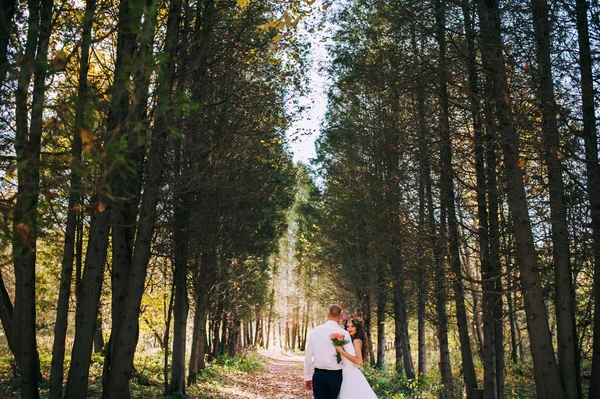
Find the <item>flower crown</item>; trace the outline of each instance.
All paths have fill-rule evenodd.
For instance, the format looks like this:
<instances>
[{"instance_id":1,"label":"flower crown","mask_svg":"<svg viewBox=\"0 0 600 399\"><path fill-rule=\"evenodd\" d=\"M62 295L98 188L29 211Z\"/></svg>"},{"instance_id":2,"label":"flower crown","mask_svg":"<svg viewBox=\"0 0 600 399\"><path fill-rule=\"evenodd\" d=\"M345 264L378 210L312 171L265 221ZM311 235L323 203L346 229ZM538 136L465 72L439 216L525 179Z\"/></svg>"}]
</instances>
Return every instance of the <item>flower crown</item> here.
<instances>
[{"instance_id":1,"label":"flower crown","mask_svg":"<svg viewBox=\"0 0 600 399\"><path fill-rule=\"evenodd\" d=\"M360 317L357 313L352 314L344 315L342 318L342 320L345 324L345 322L350 321L354 324L360 324L364 326L364 319Z\"/></svg>"}]
</instances>

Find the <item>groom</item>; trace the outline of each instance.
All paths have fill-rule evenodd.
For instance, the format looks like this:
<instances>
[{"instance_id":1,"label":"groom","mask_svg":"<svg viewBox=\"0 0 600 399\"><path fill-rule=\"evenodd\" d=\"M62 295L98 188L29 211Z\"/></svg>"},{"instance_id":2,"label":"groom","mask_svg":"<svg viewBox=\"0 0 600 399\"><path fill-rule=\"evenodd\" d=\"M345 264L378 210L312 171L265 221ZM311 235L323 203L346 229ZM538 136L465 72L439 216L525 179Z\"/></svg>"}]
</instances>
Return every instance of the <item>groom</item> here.
<instances>
[{"instance_id":1,"label":"groom","mask_svg":"<svg viewBox=\"0 0 600 399\"><path fill-rule=\"evenodd\" d=\"M327 316L328 320L327 322L314 328L311 332L306 348L306 354L304 364L304 374L305 388L313 390L314 399L337 399L342 383L342 363L337 363L336 356L336 351L331 340L331 335L335 333L342 333L348 343L344 345L344 349L352 355L355 355L354 347L351 342L351 338L348 332L340 327L339 323L342 317L342 309L338 304L334 304L329 307ZM311 375L311 369L314 364L314 374Z\"/></svg>"}]
</instances>

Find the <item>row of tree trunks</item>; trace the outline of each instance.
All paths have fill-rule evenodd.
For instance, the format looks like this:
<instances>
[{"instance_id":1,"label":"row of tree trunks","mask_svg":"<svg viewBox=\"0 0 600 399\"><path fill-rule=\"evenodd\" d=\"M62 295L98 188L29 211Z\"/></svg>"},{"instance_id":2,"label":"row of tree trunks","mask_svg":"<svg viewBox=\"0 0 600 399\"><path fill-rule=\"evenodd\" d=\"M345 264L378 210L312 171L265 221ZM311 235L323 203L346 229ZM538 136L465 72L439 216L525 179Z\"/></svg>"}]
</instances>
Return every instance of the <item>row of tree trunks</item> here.
<instances>
[{"instance_id":1,"label":"row of tree trunks","mask_svg":"<svg viewBox=\"0 0 600 399\"><path fill-rule=\"evenodd\" d=\"M516 245L516 253L520 271L528 329L531 342L531 347L538 398L561 398L565 396L556 361L539 277L537 256L534 245L527 203L519 150L519 137L515 129L508 88L506 69L502 52L502 44L499 6L496 0L478 0L478 10L481 29L482 49L489 61L486 70L487 78L492 80L494 108L499 122L498 129L503 152L508 184L508 204L513 220L513 229Z\"/></svg>"},{"instance_id":2,"label":"row of tree trunks","mask_svg":"<svg viewBox=\"0 0 600 399\"><path fill-rule=\"evenodd\" d=\"M466 0L462 2L462 7L467 45L467 55L466 59L469 78L468 96L471 108L474 142L474 150L477 191L476 195L478 207L479 229L478 235L480 255L483 297L483 336L481 342L484 371L484 398L502 398L504 375L502 316L500 265L498 254L499 249L497 219L498 212L495 173L497 165L492 140L485 140L485 136L481 111L479 80L477 69L475 41L476 36L471 18L471 4ZM491 134L492 125L487 126L488 138Z\"/></svg>"},{"instance_id":3,"label":"row of tree trunks","mask_svg":"<svg viewBox=\"0 0 600 399\"><path fill-rule=\"evenodd\" d=\"M117 327L113 325L114 338L111 356L111 363L103 393L103 398L130 398L129 380L133 371L133 359L138 335L140 305L145 286L146 272L150 256L150 249L157 216L156 208L158 203L164 167L164 156L172 119L175 58L168 56L162 59L158 66L157 109L145 171L146 182L140 206L140 212L132 262L128 277L128 287L121 319ZM181 0L171 0L169 7L164 53L175 55L179 30L179 22L182 10ZM150 10L155 25L155 11Z\"/></svg>"},{"instance_id":4,"label":"row of tree trunks","mask_svg":"<svg viewBox=\"0 0 600 399\"><path fill-rule=\"evenodd\" d=\"M88 388L88 378L94 334L103 277L111 228L112 202L108 194L112 189L113 176L109 164L105 164L100 179L99 191L95 195L96 210L91 219L87 250L76 315L76 329L68 378L65 393L67 397L86 397ZM107 129L104 139L104 147L114 151L118 136L127 130L126 122L129 111L130 89L130 80L132 72L132 59L135 47L136 31L132 26L139 21L141 9L130 0L121 0L119 5L116 61L114 69L114 82L112 87L110 104L106 123ZM105 361L105 375L110 364L111 347L113 340L109 338L107 357ZM115 309L114 302L118 300L118 293L113 300L113 321L122 309ZM103 381L107 380L103 375Z\"/></svg>"},{"instance_id":5,"label":"row of tree trunks","mask_svg":"<svg viewBox=\"0 0 600 399\"><path fill-rule=\"evenodd\" d=\"M77 96L75 104L75 118L73 132L72 157L69 200L64 243L60 285L56 319L54 330L54 338L49 386L49 399L60 399L62 395L64 368L65 342L66 338L74 261L75 257L78 212L77 208L82 205L82 196L81 171L82 141L81 137L85 127L84 123L87 94L87 78L89 67L89 58L92 35L92 25L96 8L96 0L87 0L82 27L81 52Z\"/></svg>"}]
</instances>

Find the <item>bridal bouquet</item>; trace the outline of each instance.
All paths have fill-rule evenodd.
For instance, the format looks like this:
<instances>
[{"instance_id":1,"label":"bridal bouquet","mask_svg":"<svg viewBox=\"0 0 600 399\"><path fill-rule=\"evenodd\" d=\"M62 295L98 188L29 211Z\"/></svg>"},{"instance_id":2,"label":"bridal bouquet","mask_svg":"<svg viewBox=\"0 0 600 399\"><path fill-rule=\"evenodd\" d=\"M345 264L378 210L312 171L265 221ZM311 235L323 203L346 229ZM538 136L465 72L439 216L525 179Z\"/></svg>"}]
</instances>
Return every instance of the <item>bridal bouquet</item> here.
<instances>
[{"instance_id":1,"label":"bridal bouquet","mask_svg":"<svg viewBox=\"0 0 600 399\"><path fill-rule=\"evenodd\" d=\"M347 341L342 333L335 333L330 336L332 342L334 346L342 346L348 343L350 341ZM340 353L336 351L336 358L338 365L342 360L341 355Z\"/></svg>"}]
</instances>

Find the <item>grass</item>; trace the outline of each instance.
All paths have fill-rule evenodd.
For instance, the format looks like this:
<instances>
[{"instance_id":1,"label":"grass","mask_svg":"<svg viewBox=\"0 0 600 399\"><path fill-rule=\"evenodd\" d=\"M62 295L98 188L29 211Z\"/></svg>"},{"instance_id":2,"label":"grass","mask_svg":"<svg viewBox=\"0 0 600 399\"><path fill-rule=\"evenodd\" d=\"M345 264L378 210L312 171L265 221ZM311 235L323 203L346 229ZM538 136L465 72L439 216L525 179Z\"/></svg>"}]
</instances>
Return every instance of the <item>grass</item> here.
<instances>
[{"instance_id":1,"label":"grass","mask_svg":"<svg viewBox=\"0 0 600 399\"><path fill-rule=\"evenodd\" d=\"M220 397L215 393L223 382L236 375L245 378L247 374L267 369L267 363L257 352L244 352L240 356L233 358L223 355L207 365L206 369L199 374L198 383L188 389L188 396L177 392L167 398L174 398L215 399ZM163 370L163 355L159 352L152 354L143 354L136 356L135 363L136 370L130 382L131 397L135 399L166 398L163 394L164 387ZM16 369L12 356L1 353L0 358L0 399L15 399L20 397L20 380L16 375ZM88 394L88 398L100 398L102 390L102 379L103 357L94 353L91 361ZM48 381L50 366L50 359L42 354L40 354L40 363L44 380L40 384L40 398L48 398ZM65 367L68 368L69 359L65 359Z\"/></svg>"}]
</instances>

